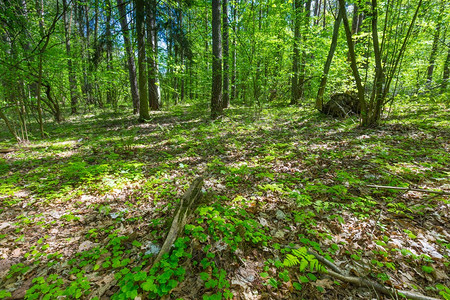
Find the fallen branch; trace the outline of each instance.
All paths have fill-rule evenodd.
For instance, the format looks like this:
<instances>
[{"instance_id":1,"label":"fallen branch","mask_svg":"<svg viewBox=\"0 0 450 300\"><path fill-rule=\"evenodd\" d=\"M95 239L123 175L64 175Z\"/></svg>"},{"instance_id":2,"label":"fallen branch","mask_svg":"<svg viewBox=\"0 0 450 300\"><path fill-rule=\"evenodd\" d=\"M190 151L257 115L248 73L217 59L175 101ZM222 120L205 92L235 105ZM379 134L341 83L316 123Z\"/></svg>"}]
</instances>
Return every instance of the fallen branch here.
<instances>
[{"instance_id":1,"label":"fallen branch","mask_svg":"<svg viewBox=\"0 0 450 300\"><path fill-rule=\"evenodd\" d=\"M308 253L316 257L316 259L332 270L327 270L327 274L331 275L333 277L342 281L354 284L361 287L365 287L370 288L376 291L384 294L390 296L402 294L408 299L415 300L439 300L438 298L430 297L420 294L388 287L382 285L378 283L368 279L363 278L344 275L344 272L338 267L334 264L318 254L314 252L308 251Z\"/></svg>"},{"instance_id":2,"label":"fallen branch","mask_svg":"<svg viewBox=\"0 0 450 300\"><path fill-rule=\"evenodd\" d=\"M182 198L179 206L175 213L172 223L171 227L164 242L158 255L151 266L149 266L144 270L148 271L162 259L163 255L169 252L170 248L178 237L180 233L184 228L187 223L188 217L192 212L202 195L201 191L203 184L203 177L197 177L193 182Z\"/></svg>"},{"instance_id":3,"label":"fallen branch","mask_svg":"<svg viewBox=\"0 0 450 300\"><path fill-rule=\"evenodd\" d=\"M8 153L17 151L19 149L12 148L8 148L10 149L0 149L0 153Z\"/></svg>"},{"instance_id":4,"label":"fallen branch","mask_svg":"<svg viewBox=\"0 0 450 300\"><path fill-rule=\"evenodd\" d=\"M415 188L405 187L386 186L374 185L365 185L368 187L379 189L391 189L396 190L415 191L425 193L431 193L443 195L450 195L450 192L442 191L436 191L424 189Z\"/></svg>"}]
</instances>

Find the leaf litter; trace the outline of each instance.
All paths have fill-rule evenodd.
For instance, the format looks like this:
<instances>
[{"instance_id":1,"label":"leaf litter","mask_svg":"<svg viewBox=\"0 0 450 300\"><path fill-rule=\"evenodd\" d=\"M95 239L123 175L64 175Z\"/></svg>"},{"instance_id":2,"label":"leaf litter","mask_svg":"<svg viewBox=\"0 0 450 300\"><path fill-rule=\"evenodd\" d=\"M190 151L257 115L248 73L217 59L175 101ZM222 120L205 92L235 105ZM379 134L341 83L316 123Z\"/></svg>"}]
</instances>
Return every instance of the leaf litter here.
<instances>
[{"instance_id":1,"label":"leaf litter","mask_svg":"<svg viewBox=\"0 0 450 300\"><path fill-rule=\"evenodd\" d=\"M185 115L166 113L154 117L151 123L139 124L124 116L111 115L110 125L90 118L85 124L72 120L63 125L68 130L44 142L34 141L31 147L3 155L1 161L8 171L1 176L0 209L0 289L10 293L13 299L22 299L38 277L47 278L54 273L62 279L61 288L67 289L83 277L89 282L80 298L109 298L120 291L119 281L113 275L150 262L163 242L179 199L196 175L205 176L205 207L218 203L226 209L211 219L209 225L192 220L191 224L202 227L207 234L201 238L187 234L190 256L181 263L187 274L170 293L173 298L196 299L221 291L216 287L208 287L198 274L203 271L213 280L215 269L201 269L198 264L206 257L205 247L211 245L215 267L225 270L225 278L235 299L295 299L299 297L321 299L383 298L377 294L315 272L317 279L297 285L304 274L296 268L286 268L289 276L283 278L285 268L279 264L292 247L306 246L324 252L338 266L354 276L374 279L387 286L416 291L431 296L440 297L438 284L449 287L450 204L448 195L431 196L423 193L371 189L367 185L415 186L427 189L447 190L449 185L449 127L423 126L418 117L410 117L408 125L399 123L394 115L379 128L362 130L352 121L333 120L304 109L263 110L261 119L244 122L247 112L232 108L221 121L208 122L205 112L194 106L185 108ZM235 232L245 237L251 220L271 239L267 242L243 240L234 244L225 242L226 231L214 236L212 224L221 218L228 224L242 220ZM109 264L112 256L128 262L125 266ZM242 211L236 217L225 217L227 210ZM116 246L111 246L117 237L124 237ZM119 255L114 254L114 247L122 249ZM124 128L118 125L124 120L129 124ZM89 260L88 255L94 255L97 259Z\"/></svg>"}]
</instances>

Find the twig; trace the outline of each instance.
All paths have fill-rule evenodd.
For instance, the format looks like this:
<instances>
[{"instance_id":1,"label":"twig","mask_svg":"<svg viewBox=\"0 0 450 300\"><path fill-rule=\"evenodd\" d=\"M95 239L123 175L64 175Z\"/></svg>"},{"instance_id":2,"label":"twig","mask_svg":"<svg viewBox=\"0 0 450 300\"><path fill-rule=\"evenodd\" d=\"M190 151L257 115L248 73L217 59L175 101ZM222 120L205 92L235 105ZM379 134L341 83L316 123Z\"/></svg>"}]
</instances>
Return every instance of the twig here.
<instances>
[{"instance_id":1,"label":"twig","mask_svg":"<svg viewBox=\"0 0 450 300\"><path fill-rule=\"evenodd\" d=\"M415 188L405 187L388 186L372 185L365 185L368 187L379 189L391 189L396 190L415 191L425 193L431 193L443 195L450 195L450 192L442 191L436 191L424 189Z\"/></svg>"},{"instance_id":2,"label":"twig","mask_svg":"<svg viewBox=\"0 0 450 300\"><path fill-rule=\"evenodd\" d=\"M7 149L0 149L0 153L8 153L17 151L17 149L11 148Z\"/></svg>"},{"instance_id":3,"label":"twig","mask_svg":"<svg viewBox=\"0 0 450 300\"><path fill-rule=\"evenodd\" d=\"M370 288L377 292L383 293L383 294L391 296L401 294L407 298L413 300L439 300L436 298L427 296L407 291L399 290L395 288L386 287L378 283L368 279L363 278L344 275L342 270L334 264L318 254L314 252L308 251L308 253L314 255L316 258L318 260L332 270L327 270L327 274L328 274L337 279L347 282L352 283L359 286L364 287Z\"/></svg>"}]
</instances>

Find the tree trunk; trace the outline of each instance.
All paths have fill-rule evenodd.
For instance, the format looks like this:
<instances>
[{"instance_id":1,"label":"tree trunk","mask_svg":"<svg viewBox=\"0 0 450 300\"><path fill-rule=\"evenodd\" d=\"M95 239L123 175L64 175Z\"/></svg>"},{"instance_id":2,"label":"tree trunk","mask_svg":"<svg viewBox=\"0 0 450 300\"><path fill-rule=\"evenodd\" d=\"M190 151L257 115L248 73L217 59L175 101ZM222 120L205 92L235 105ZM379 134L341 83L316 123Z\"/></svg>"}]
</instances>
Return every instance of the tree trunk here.
<instances>
[{"instance_id":1,"label":"tree trunk","mask_svg":"<svg viewBox=\"0 0 450 300\"><path fill-rule=\"evenodd\" d=\"M317 96L316 101L316 109L322 112L323 104L323 97L325 89L330 68L333 57L337 46L337 42L339 35L339 29L342 18L342 12L339 8L337 18L334 23L333 34L331 43L324 69L321 79Z\"/></svg>"},{"instance_id":2,"label":"tree trunk","mask_svg":"<svg viewBox=\"0 0 450 300\"><path fill-rule=\"evenodd\" d=\"M149 0L146 7L147 13L147 48L149 52L147 56L148 66L148 79L149 101L149 105L152 110L159 110L160 96L158 76L157 53L157 45L156 22L156 6L157 4L155 0Z\"/></svg>"},{"instance_id":3,"label":"tree trunk","mask_svg":"<svg viewBox=\"0 0 450 300\"><path fill-rule=\"evenodd\" d=\"M220 4L220 0L212 0L212 46L213 50L212 67L212 85L211 108L211 118L216 119L222 112L222 57L221 34L221 19Z\"/></svg>"},{"instance_id":4,"label":"tree trunk","mask_svg":"<svg viewBox=\"0 0 450 300\"><path fill-rule=\"evenodd\" d=\"M149 111L149 105L147 95L146 77L145 52L145 21L144 0L135 0L136 26L137 34L138 56L138 63L139 73L138 77L139 83L139 96L140 101L139 120L144 121L150 118Z\"/></svg>"},{"instance_id":5,"label":"tree trunk","mask_svg":"<svg viewBox=\"0 0 450 300\"><path fill-rule=\"evenodd\" d=\"M443 74L443 79L441 91L442 93L446 92L449 79L450 71L450 46L448 49L447 57L444 63Z\"/></svg>"},{"instance_id":6,"label":"tree trunk","mask_svg":"<svg viewBox=\"0 0 450 300\"><path fill-rule=\"evenodd\" d=\"M230 101L234 101L233 102L237 100L237 32L238 28L237 23L237 3L233 3L233 38L232 45L233 43L232 54L232 67L231 86L231 90Z\"/></svg>"},{"instance_id":7,"label":"tree trunk","mask_svg":"<svg viewBox=\"0 0 450 300\"><path fill-rule=\"evenodd\" d=\"M354 50L354 46L352 38L351 29L348 20L345 5L345 0L339 0L339 9L341 12L345 30L347 42L351 63L351 67L357 87L358 92L358 96L359 102L361 106L361 120L363 126L367 126L368 121L367 116L367 109L366 102L364 98L364 89L358 69L356 62L356 55Z\"/></svg>"},{"instance_id":8,"label":"tree trunk","mask_svg":"<svg viewBox=\"0 0 450 300\"><path fill-rule=\"evenodd\" d=\"M63 0L64 12L64 24L65 36L66 52L68 59L67 61L68 65L69 81L71 101L71 114L77 114L78 96L78 91L77 80L75 72L72 64L71 53L70 34L71 36L71 23L72 17L67 15L68 8L67 5L67 1Z\"/></svg>"},{"instance_id":9,"label":"tree trunk","mask_svg":"<svg viewBox=\"0 0 450 300\"><path fill-rule=\"evenodd\" d=\"M42 76L43 63L42 58L43 54L42 52L46 49L42 49L39 54L39 68L38 73L37 96L37 100L38 120L41 138L45 138L44 131L42 114L41 99L41 94ZM44 22L43 1L41 0L36 2L36 4L39 21L40 34L41 38L44 38Z\"/></svg>"},{"instance_id":10,"label":"tree trunk","mask_svg":"<svg viewBox=\"0 0 450 300\"><path fill-rule=\"evenodd\" d=\"M108 80L106 93L107 97L107 103L112 105L115 107L117 102L113 99L113 95L114 85L112 79L112 69L113 71L112 62L112 50L113 44L111 30L111 5L110 0L107 0L106 19L105 33L106 37L106 49L107 65L108 77L107 75Z\"/></svg>"},{"instance_id":11,"label":"tree trunk","mask_svg":"<svg viewBox=\"0 0 450 300\"><path fill-rule=\"evenodd\" d=\"M2 111L0 108L0 118L3 119L9 131L14 137L16 139L17 143L20 143L21 141L20 137L19 137L14 129L6 116Z\"/></svg>"},{"instance_id":12,"label":"tree trunk","mask_svg":"<svg viewBox=\"0 0 450 300\"><path fill-rule=\"evenodd\" d=\"M303 1L299 0L295 0L294 3L294 30L293 53L292 73L291 82L291 100L290 105L297 105L299 101L299 83L298 81L299 75L300 45L301 34L300 29L300 24L302 7Z\"/></svg>"},{"instance_id":13,"label":"tree trunk","mask_svg":"<svg viewBox=\"0 0 450 300\"><path fill-rule=\"evenodd\" d=\"M377 0L372 0L372 36L374 52L375 60L375 75L372 95L370 101L368 110L369 116L369 123L373 125L377 124L381 116L382 107L384 102L383 97L384 71L383 72L380 47L378 37L378 11Z\"/></svg>"},{"instance_id":14,"label":"tree trunk","mask_svg":"<svg viewBox=\"0 0 450 300\"><path fill-rule=\"evenodd\" d=\"M299 96L298 94L298 99L302 99L304 95L304 91L306 63L306 52L305 50L307 38L307 33L309 30L310 23L311 5L312 0L307 0L306 3L304 18L304 26L302 36L303 47L299 73L298 90Z\"/></svg>"},{"instance_id":15,"label":"tree trunk","mask_svg":"<svg viewBox=\"0 0 450 300\"><path fill-rule=\"evenodd\" d=\"M432 47L427 70L427 84L429 88L431 84L432 83L433 73L435 66L435 62L437 54L440 33L441 27L441 22L442 24L441 17L443 9L442 7L442 9L438 19L438 23L435 30L434 34Z\"/></svg>"},{"instance_id":16,"label":"tree trunk","mask_svg":"<svg viewBox=\"0 0 450 300\"><path fill-rule=\"evenodd\" d=\"M223 19L222 25L223 25L222 31L223 35L223 108L228 108L230 103L229 90L229 35L228 12L228 0L221 0L223 1L222 5L223 9L222 13Z\"/></svg>"},{"instance_id":17,"label":"tree trunk","mask_svg":"<svg viewBox=\"0 0 450 300\"><path fill-rule=\"evenodd\" d=\"M136 114L139 112L139 94L136 75L135 57L133 51L129 33L127 17L126 12L126 7L122 0L117 0L117 2L120 18L120 22L127 56L127 60L129 77L131 92L133 107L133 113Z\"/></svg>"}]
</instances>

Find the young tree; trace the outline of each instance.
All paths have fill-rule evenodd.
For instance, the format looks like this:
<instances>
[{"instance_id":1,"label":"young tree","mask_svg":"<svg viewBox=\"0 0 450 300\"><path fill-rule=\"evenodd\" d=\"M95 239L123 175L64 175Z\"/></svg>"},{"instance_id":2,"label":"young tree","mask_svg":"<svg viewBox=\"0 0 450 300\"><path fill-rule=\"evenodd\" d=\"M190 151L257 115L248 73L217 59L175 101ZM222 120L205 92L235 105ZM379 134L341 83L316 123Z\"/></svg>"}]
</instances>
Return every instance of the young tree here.
<instances>
[{"instance_id":1,"label":"young tree","mask_svg":"<svg viewBox=\"0 0 450 300\"><path fill-rule=\"evenodd\" d=\"M323 72L319 86L318 95L317 93L315 108L322 112L323 104L323 97L325 90L329 72L331 64L337 45L339 34L339 29L342 18L342 10L338 8L338 14L334 24L333 31L332 39L331 43L326 62L325 63Z\"/></svg>"},{"instance_id":2,"label":"young tree","mask_svg":"<svg viewBox=\"0 0 450 300\"><path fill-rule=\"evenodd\" d=\"M211 118L216 119L222 112L222 56L221 33L221 23L220 4L220 0L212 0L212 46L213 50L212 67L212 84L211 107Z\"/></svg>"},{"instance_id":3,"label":"young tree","mask_svg":"<svg viewBox=\"0 0 450 300\"><path fill-rule=\"evenodd\" d=\"M139 94L137 82L136 73L135 58L134 53L130 39L130 36L126 11L126 7L122 0L117 0L117 5L119 12L120 21L125 48L127 56L127 60L128 70L130 85L133 107L133 113L135 114L139 112Z\"/></svg>"}]
</instances>

